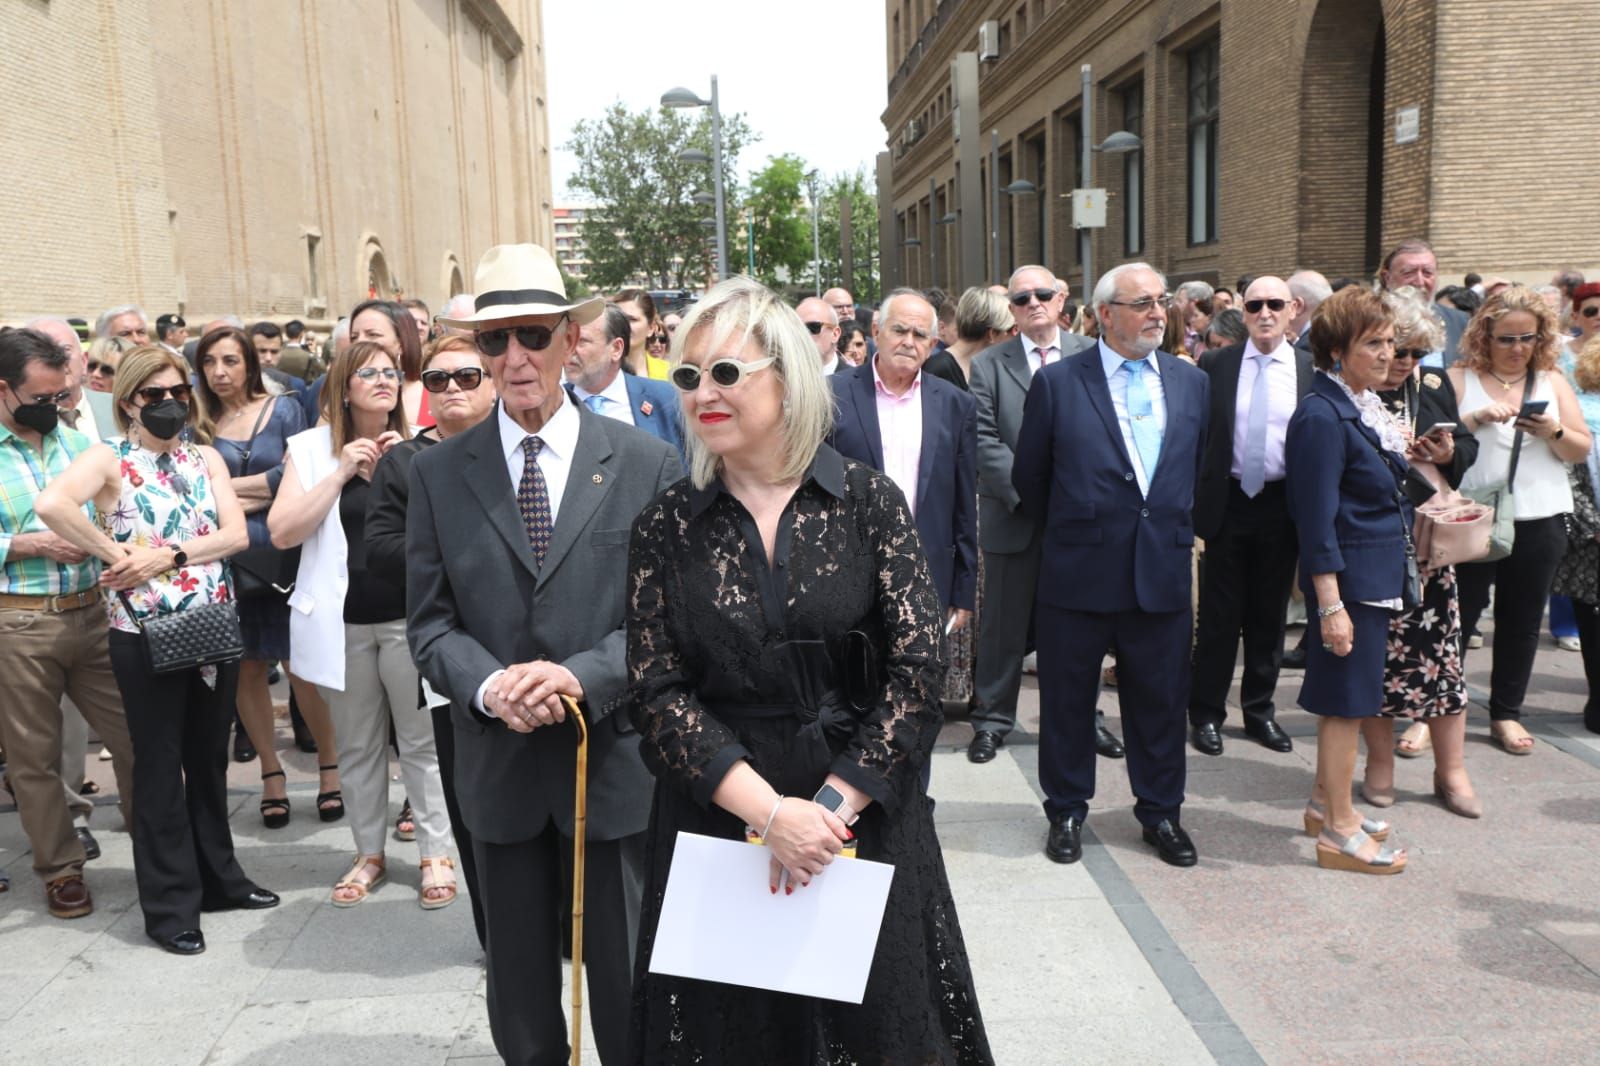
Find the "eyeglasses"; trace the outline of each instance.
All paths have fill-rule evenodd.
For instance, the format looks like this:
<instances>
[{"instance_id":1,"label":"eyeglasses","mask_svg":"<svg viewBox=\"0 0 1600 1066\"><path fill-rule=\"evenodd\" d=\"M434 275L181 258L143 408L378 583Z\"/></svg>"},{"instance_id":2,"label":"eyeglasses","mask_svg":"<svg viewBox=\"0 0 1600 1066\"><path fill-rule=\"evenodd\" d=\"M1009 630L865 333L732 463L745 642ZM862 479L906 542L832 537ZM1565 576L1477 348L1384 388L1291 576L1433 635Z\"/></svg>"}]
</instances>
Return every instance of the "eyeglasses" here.
<instances>
[{"instance_id":1,"label":"eyeglasses","mask_svg":"<svg viewBox=\"0 0 1600 1066\"><path fill-rule=\"evenodd\" d=\"M1393 358L1398 359L1404 359L1421 360L1430 354L1431 349L1415 348L1398 348L1394 349Z\"/></svg>"},{"instance_id":2,"label":"eyeglasses","mask_svg":"<svg viewBox=\"0 0 1600 1066\"><path fill-rule=\"evenodd\" d=\"M808 321L803 323L811 335L819 335L824 327L824 323L820 321Z\"/></svg>"},{"instance_id":3,"label":"eyeglasses","mask_svg":"<svg viewBox=\"0 0 1600 1066\"><path fill-rule=\"evenodd\" d=\"M59 407L67 402L71 397L71 392L65 390L58 393L47 396L34 395L26 398L26 402L32 405L47 405Z\"/></svg>"},{"instance_id":4,"label":"eyeglasses","mask_svg":"<svg viewBox=\"0 0 1600 1066\"><path fill-rule=\"evenodd\" d=\"M564 314L555 326L529 325L477 331L474 335L475 346L484 356L492 358L502 356L506 351L513 333L524 348L534 351L542 351L549 347L556 329L562 326L567 319Z\"/></svg>"},{"instance_id":5,"label":"eyeglasses","mask_svg":"<svg viewBox=\"0 0 1600 1066\"><path fill-rule=\"evenodd\" d=\"M1140 314L1147 314L1154 306L1159 306L1164 309L1170 308L1172 301L1172 295L1167 292L1158 297L1147 297L1132 301L1121 301L1115 300L1107 301L1110 305L1127 307Z\"/></svg>"},{"instance_id":6,"label":"eyeglasses","mask_svg":"<svg viewBox=\"0 0 1600 1066\"><path fill-rule=\"evenodd\" d=\"M178 495L187 496L190 491L190 486L185 477L177 472L174 462L170 453L164 453L158 455L156 462L157 469L168 477L171 486Z\"/></svg>"},{"instance_id":7,"label":"eyeglasses","mask_svg":"<svg viewBox=\"0 0 1600 1066\"><path fill-rule=\"evenodd\" d=\"M657 334L646 337L646 341L647 345L655 345L666 346L669 342L669 337L665 334Z\"/></svg>"},{"instance_id":8,"label":"eyeglasses","mask_svg":"<svg viewBox=\"0 0 1600 1066\"><path fill-rule=\"evenodd\" d=\"M477 389L482 382L484 371L476 367L463 367L451 372L434 369L422 371L421 380L426 390L433 393L442 393L447 390L451 381L455 381L463 391L472 391Z\"/></svg>"},{"instance_id":9,"label":"eyeglasses","mask_svg":"<svg viewBox=\"0 0 1600 1066\"><path fill-rule=\"evenodd\" d=\"M87 371L91 374L103 375L107 377L113 377L115 373L115 367L111 364L102 362L95 360L90 360L87 364Z\"/></svg>"},{"instance_id":10,"label":"eyeglasses","mask_svg":"<svg viewBox=\"0 0 1600 1066\"><path fill-rule=\"evenodd\" d=\"M1600 304L1592 304L1582 308L1578 314L1586 318L1592 318L1600 313Z\"/></svg>"},{"instance_id":11,"label":"eyeglasses","mask_svg":"<svg viewBox=\"0 0 1600 1066\"><path fill-rule=\"evenodd\" d=\"M1245 312L1251 314L1259 314L1264 307L1274 312L1282 312L1287 305L1287 301L1281 298L1274 298L1266 299L1258 298L1245 301L1243 305Z\"/></svg>"},{"instance_id":12,"label":"eyeglasses","mask_svg":"<svg viewBox=\"0 0 1600 1066\"><path fill-rule=\"evenodd\" d=\"M1056 290L1049 288L1037 288L1011 293L1009 295L1009 300L1015 307L1024 307L1034 300L1044 305L1056 296Z\"/></svg>"},{"instance_id":13,"label":"eyeglasses","mask_svg":"<svg viewBox=\"0 0 1600 1066\"><path fill-rule=\"evenodd\" d=\"M135 390L134 394L143 400L145 404L153 404L161 402L169 396L178 402L188 404L192 388L187 384L180 384L169 387L147 386Z\"/></svg>"},{"instance_id":14,"label":"eyeglasses","mask_svg":"<svg viewBox=\"0 0 1600 1066\"><path fill-rule=\"evenodd\" d=\"M747 376L764 369L775 361L773 357L746 362L730 358L716 360L707 369L706 374L718 388L733 388L739 386ZM671 371L670 380L681 392L695 392L700 386L702 374L700 367L690 364L680 364Z\"/></svg>"},{"instance_id":15,"label":"eyeglasses","mask_svg":"<svg viewBox=\"0 0 1600 1066\"><path fill-rule=\"evenodd\" d=\"M397 382L401 379L401 372L393 367L379 367L367 366L354 371L355 377L365 382L371 382L381 377L386 381Z\"/></svg>"},{"instance_id":16,"label":"eyeglasses","mask_svg":"<svg viewBox=\"0 0 1600 1066\"><path fill-rule=\"evenodd\" d=\"M1522 344L1533 345L1539 338L1539 334L1535 333L1514 335L1496 335L1492 337L1493 342L1501 347L1510 348Z\"/></svg>"}]
</instances>

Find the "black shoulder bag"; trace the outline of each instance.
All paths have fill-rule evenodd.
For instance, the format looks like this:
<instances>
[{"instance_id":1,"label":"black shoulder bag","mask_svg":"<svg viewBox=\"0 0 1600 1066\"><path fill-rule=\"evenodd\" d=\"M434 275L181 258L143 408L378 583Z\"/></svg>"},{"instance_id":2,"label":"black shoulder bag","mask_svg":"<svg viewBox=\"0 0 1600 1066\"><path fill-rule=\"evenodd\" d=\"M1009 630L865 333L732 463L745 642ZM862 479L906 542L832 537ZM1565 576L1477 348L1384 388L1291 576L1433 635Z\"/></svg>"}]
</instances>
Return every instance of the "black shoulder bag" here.
<instances>
[{"instance_id":1,"label":"black shoulder bag","mask_svg":"<svg viewBox=\"0 0 1600 1066\"><path fill-rule=\"evenodd\" d=\"M1411 523L1406 521L1405 508L1408 498L1414 507L1432 496L1437 490L1423 478L1418 477L1419 485L1408 480L1409 469L1404 473L1397 469L1387 453L1379 444L1363 433L1364 437L1375 449L1394 479L1394 498L1401 523L1406 555L1406 567L1401 599L1404 609L1409 611L1421 602L1421 585L1420 568L1411 530Z\"/></svg>"},{"instance_id":2,"label":"black shoulder bag","mask_svg":"<svg viewBox=\"0 0 1600 1066\"><path fill-rule=\"evenodd\" d=\"M132 621L139 627L151 671L156 674L174 673L198 667L240 660L245 652L237 608L233 602L211 603L140 621L126 592L118 592L118 596Z\"/></svg>"},{"instance_id":3,"label":"black shoulder bag","mask_svg":"<svg viewBox=\"0 0 1600 1066\"><path fill-rule=\"evenodd\" d=\"M232 569L235 598L241 600L286 596L294 587L301 555L299 547L283 551L269 544L245 549L228 560ZM276 400L263 404L247 443L240 468L240 476L248 475L253 446L268 413L273 407Z\"/></svg>"}]
</instances>

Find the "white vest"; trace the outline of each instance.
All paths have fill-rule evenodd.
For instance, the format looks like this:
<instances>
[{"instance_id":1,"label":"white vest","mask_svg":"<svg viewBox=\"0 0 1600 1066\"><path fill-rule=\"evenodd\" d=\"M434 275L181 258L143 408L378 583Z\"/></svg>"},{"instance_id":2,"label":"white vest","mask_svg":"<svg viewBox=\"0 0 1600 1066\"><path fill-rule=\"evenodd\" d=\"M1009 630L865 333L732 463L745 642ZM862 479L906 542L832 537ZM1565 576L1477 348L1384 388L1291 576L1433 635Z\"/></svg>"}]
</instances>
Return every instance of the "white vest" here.
<instances>
[{"instance_id":1,"label":"white vest","mask_svg":"<svg viewBox=\"0 0 1600 1066\"><path fill-rule=\"evenodd\" d=\"M343 607L348 587L348 547L340 516L340 505L336 498L318 529L304 542L295 587L288 600L290 608L290 662L296 676L336 691L344 691L345 669L345 637ZM305 492L336 472L340 459L332 453L331 428L324 425L290 436L286 447Z\"/></svg>"}]
</instances>

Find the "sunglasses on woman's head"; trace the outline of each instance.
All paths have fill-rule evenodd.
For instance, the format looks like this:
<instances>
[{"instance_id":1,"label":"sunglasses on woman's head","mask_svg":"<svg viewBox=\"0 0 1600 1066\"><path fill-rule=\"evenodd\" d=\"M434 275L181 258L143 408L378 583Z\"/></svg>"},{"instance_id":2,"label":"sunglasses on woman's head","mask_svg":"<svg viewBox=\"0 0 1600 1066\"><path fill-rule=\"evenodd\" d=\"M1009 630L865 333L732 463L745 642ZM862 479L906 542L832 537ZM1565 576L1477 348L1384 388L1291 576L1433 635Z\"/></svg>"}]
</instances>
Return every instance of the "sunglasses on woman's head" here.
<instances>
[{"instance_id":1,"label":"sunglasses on woman's head","mask_svg":"<svg viewBox=\"0 0 1600 1066\"><path fill-rule=\"evenodd\" d=\"M426 390L433 393L444 393L448 388L453 379L463 391L472 391L478 388L482 382L484 371L476 367L464 367L451 372L435 369L425 370L420 377Z\"/></svg>"},{"instance_id":2,"label":"sunglasses on woman's head","mask_svg":"<svg viewBox=\"0 0 1600 1066\"><path fill-rule=\"evenodd\" d=\"M730 358L719 359L710 364L705 372L718 388L733 388L741 384L745 377L765 368L775 361L773 357L746 362ZM698 389L702 375L701 369L691 364L680 364L671 370L670 379L677 388L684 392L692 392Z\"/></svg>"},{"instance_id":3,"label":"sunglasses on woman's head","mask_svg":"<svg viewBox=\"0 0 1600 1066\"><path fill-rule=\"evenodd\" d=\"M393 367L379 367L367 366L354 371L354 376L362 381L371 382L381 377L386 381L395 382L401 380L401 372Z\"/></svg>"},{"instance_id":4,"label":"sunglasses on woman's head","mask_svg":"<svg viewBox=\"0 0 1600 1066\"><path fill-rule=\"evenodd\" d=\"M524 348L534 351L541 351L549 347L553 338L556 328L563 326L566 320L565 315L555 326L529 325L477 331L474 335L474 342L478 351L486 357L499 357L507 351L513 333Z\"/></svg>"},{"instance_id":5,"label":"sunglasses on woman's head","mask_svg":"<svg viewBox=\"0 0 1600 1066\"><path fill-rule=\"evenodd\" d=\"M181 384L169 387L147 386L135 390L134 394L143 400L145 404L153 404L161 402L169 396L173 399L186 404L190 397L192 387L187 384Z\"/></svg>"}]
</instances>

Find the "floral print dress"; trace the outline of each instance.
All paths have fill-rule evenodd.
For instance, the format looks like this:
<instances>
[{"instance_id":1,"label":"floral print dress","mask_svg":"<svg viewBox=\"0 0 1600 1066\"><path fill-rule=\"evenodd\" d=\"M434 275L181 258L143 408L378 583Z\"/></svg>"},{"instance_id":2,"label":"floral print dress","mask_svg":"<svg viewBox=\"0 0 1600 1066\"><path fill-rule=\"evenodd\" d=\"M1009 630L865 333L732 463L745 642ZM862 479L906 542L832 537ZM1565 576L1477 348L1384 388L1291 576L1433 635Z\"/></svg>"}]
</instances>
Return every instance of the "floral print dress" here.
<instances>
[{"instance_id":1,"label":"floral print dress","mask_svg":"<svg viewBox=\"0 0 1600 1066\"><path fill-rule=\"evenodd\" d=\"M107 443L117 451L121 466L121 491L115 508L101 513L102 526L113 542L138 547L166 547L215 533L220 523L206 459L195 445L180 442L170 453L154 453L119 438ZM192 606L230 601L232 596L223 562L188 565L159 575L127 594L137 618L131 617L119 596L108 599L109 622L114 630L138 634L140 620L173 614Z\"/></svg>"}]
</instances>

